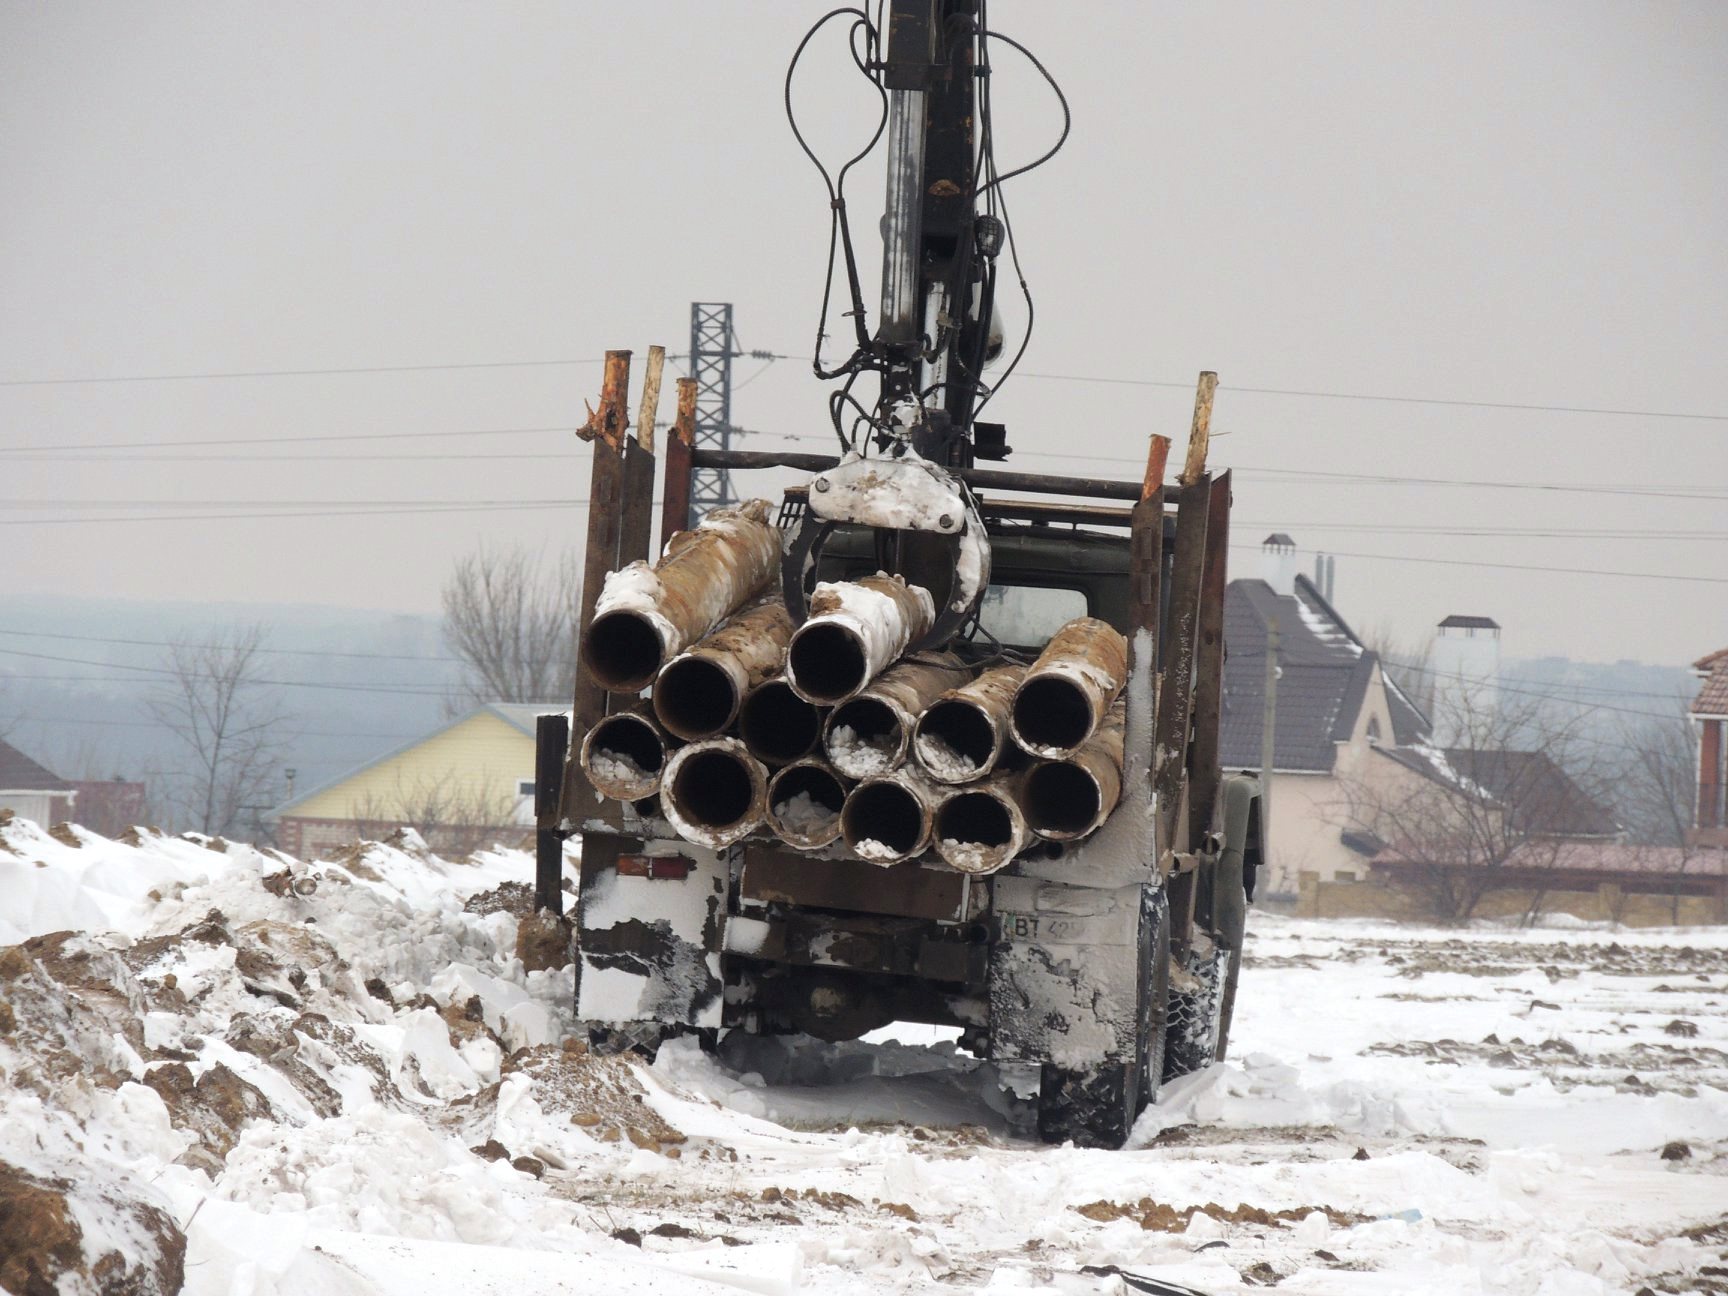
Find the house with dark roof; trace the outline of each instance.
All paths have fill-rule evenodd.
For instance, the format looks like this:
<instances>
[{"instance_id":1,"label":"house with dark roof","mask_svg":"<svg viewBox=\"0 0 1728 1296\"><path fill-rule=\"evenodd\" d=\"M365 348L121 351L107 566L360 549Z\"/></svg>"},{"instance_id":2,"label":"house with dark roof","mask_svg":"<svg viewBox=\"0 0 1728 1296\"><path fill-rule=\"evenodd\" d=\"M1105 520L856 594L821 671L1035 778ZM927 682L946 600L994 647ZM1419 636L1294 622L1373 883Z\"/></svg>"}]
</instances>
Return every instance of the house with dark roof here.
<instances>
[{"instance_id":1,"label":"house with dark roof","mask_svg":"<svg viewBox=\"0 0 1728 1296\"><path fill-rule=\"evenodd\" d=\"M1227 649L1220 743L1225 768L1258 769L1262 761L1268 651L1276 652L1268 891L1292 894L1305 873L1322 880L1353 880L1364 872L1375 847L1351 833L1348 784L1365 777L1397 780L1406 774L1390 762L1377 763L1376 751L1424 743L1430 730L1426 714L1386 674L1376 653L1368 649L1313 581L1297 569L1296 542L1285 533L1273 533L1262 542L1262 577L1232 581L1226 592L1225 631Z\"/></svg>"},{"instance_id":2,"label":"house with dark roof","mask_svg":"<svg viewBox=\"0 0 1728 1296\"><path fill-rule=\"evenodd\" d=\"M45 828L72 818L77 792L74 782L61 778L5 741L0 741L0 810L9 810L19 817L29 819Z\"/></svg>"},{"instance_id":3,"label":"house with dark roof","mask_svg":"<svg viewBox=\"0 0 1728 1296\"><path fill-rule=\"evenodd\" d=\"M532 810L536 716L565 710L561 704L486 703L443 726L301 794L272 811L278 846L303 859L365 839L379 839L399 827L413 827L437 850L462 854L499 842L517 843L533 825Z\"/></svg>"},{"instance_id":4,"label":"house with dark roof","mask_svg":"<svg viewBox=\"0 0 1728 1296\"><path fill-rule=\"evenodd\" d=\"M1728 848L1728 647L1701 658L1693 664L1693 670L1701 681L1699 691L1690 708L1698 738L1698 777L1693 830L1690 836L1693 845Z\"/></svg>"}]
</instances>

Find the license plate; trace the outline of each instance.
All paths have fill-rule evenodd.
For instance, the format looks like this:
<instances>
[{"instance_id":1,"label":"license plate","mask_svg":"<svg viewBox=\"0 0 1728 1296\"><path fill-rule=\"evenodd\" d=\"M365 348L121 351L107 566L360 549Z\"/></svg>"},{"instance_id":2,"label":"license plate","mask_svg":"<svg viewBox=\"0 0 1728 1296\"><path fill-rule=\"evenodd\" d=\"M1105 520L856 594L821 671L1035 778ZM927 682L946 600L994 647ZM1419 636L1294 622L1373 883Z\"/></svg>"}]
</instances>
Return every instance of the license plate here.
<instances>
[{"instance_id":1,"label":"license plate","mask_svg":"<svg viewBox=\"0 0 1728 1296\"><path fill-rule=\"evenodd\" d=\"M1052 944L1082 941L1085 935L1087 922L1086 917L1004 911L996 911L998 939L1005 942L1026 941L1041 941Z\"/></svg>"}]
</instances>

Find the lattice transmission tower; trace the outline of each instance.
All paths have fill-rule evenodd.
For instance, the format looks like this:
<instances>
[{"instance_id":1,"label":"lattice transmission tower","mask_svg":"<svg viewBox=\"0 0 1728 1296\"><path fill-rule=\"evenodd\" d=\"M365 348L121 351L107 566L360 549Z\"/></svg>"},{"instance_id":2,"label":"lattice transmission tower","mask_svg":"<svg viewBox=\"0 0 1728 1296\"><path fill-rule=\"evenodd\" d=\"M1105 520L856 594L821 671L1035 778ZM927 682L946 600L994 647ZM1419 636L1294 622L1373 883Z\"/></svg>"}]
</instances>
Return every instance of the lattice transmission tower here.
<instances>
[{"instance_id":1,"label":"lattice transmission tower","mask_svg":"<svg viewBox=\"0 0 1728 1296\"><path fill-rule=\"evenodd\" d=\"M731 303L692 302L691 311L690 370L698 385L695 420L695 448L700 449L731 449L732 359L739 354L733 327L733 307ZM697 521L714 508L737 503L728 469L698 468L693 472L691 492L691 522Z\"/></svg>"}]
</instances>

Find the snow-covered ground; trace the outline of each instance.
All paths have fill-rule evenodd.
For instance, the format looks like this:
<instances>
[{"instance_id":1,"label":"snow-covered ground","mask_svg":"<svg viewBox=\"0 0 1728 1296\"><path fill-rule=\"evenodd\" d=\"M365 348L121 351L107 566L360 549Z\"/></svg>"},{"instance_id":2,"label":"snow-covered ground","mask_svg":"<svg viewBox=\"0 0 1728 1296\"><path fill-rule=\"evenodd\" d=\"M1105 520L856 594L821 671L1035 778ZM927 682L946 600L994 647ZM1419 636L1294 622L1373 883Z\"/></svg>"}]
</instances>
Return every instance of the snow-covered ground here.
<instances>
[{"instance_id":1,"label":"snow-covered ground","mask_svg":"<svg viewBox=\"0 0 1728 1296\"><path fill-rule=\"evenodd\" d=\"M0 996L0 1222L9 1201L64 1199L90 1267L171 1275L177 1230L184 1233L184 1290L203 1296L611 1293L1155 1290L1143 1278L1203 1291L1410 1294L1728 1291L1728 932L1454 931L1253 917L1231 1062L1173 1085L1120 1154L1038 1146L981 1066L928 1028L889 1028L885 1041L839 1046L732 1039L716 1058L678 1040L651 1067L570 1048L569 970L525 973L515 946L530 858L504 850L459 864L430 857L412 837L307 865L239 846L137 833L124 841L0 824L0 946ZM5 1229L0 1223L0 1288L18 1280Z\"/></svg>"}]
</instances>

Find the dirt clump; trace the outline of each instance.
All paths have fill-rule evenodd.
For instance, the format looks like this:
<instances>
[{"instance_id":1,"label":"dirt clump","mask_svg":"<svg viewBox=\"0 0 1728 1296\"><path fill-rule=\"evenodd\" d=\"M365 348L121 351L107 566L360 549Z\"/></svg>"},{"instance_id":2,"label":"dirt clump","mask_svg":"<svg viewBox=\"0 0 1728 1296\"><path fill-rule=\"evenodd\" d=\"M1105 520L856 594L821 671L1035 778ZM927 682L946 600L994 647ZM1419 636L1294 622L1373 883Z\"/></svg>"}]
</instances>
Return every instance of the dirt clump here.
<instances>
[{"instance_id":1,"label":"dirt clump","mask_svg":"<svg viewBox=\"0 0 1728 1296\"><path fill-rule=\"evenodd\" d=\"M235 1145L242 1127L248 1120L273 1118L275 1110L263 1093L222 1063L213 1064L194 1080L189 1067L179 1061L152 1068L143 1081L162 1097L174 1127L193 1134L197 1141L178 1158L181 1163L216 1174Z\"/></svg>"},{"instance_id":2,"label":"dirt clump","mask_svg":"<svg viewBox=\"0 0 1728 1296\"><path fill-rule=\"evenodd\" d=\"M527 972L558 970L569 966L572 961L572 945L571 930L563 918L542 911L524 918L518 924L516 943L516 954Z\"/></svg>"},{"instance_id":3,"label":"dirt clump","mask_svg":"<svg viewBox=\"0 0 1728 1296\"><path fill-rule=\"evenodd\" d=\"M0 1289L26 1296L49 1296L59 1290L82 1289L126 1294L175 1293L183 1288L186 1239L167 1212L153 1205L84 1184L83 1208L114 1219L110 1232L124 1233L138 1246L139 1254L131 1258L117 1250L88 1256L85 1235L67 1197L73 1190L72 1181L33 1174L0 1161Z\"/></svg>"},{"instance_id":4,"label":"dirt clump","mask_svg":"<svg viewBox=\"0 0 1728 1296\"><path fill-rule=\"evenodd\" d=\"M474 894L464 903L463 912L483 916L498 912L505 912L522 919L531 916L535 909L535 889L532 884L519 882L505 882L490 890Z\"/></svg>"},{"instance_id":5,"label":"dirt clump","mask_svg":"<svg viewBox=\"0 0 1728 1296\"><path fill-rule=\"evenodd\" d=\"M1195 1214L1202 1214L1222 1223L1265 1225L1300 1222L1315 1210L1320 1210L1334 1227L1350 1227L1367 1221L1369 1217L1326 1206L1310 1206L1272 1211L1244 1204L1229 1209L1215 1203L1178 1208L1143 1197L1137 1202L1124 1204L1101 1200L1070 1208L1084 1217L1102 1223L1122 1219L1133 1219L1144 1230L1176 1233L1185 1231Z\"/></svg>"}]
</instances>

